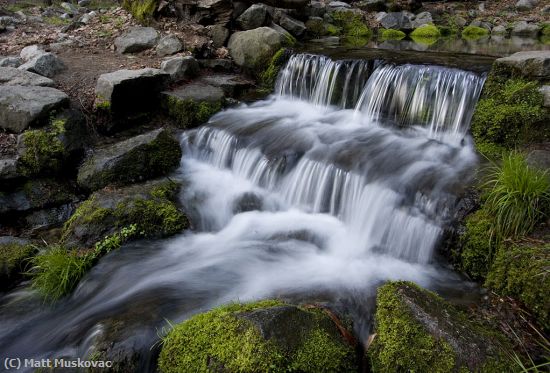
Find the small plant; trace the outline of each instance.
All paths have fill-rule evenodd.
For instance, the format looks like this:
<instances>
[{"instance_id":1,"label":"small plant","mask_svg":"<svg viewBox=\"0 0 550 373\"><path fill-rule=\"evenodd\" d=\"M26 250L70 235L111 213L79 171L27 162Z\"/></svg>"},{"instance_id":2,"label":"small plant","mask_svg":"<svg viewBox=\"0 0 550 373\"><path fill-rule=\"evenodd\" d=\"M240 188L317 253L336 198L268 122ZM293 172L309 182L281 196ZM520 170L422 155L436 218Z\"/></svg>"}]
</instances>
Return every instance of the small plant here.
<instances>
[{"instance_id":1,"label":"small plant","mask_svg":"<svg viewBox=\"0 0 550 373\"><path fill-rule=\"evenodd\" d=\"M489 188L487 193L486 206L489 212L493 216L495 233L500 237L514 238L526 235L545 217L550 201L550 181L547 173L528 166L523 156L516 152L512 152L503 158L502 165L494 168L487 184Z\"/></svg>"},{"instance_id":2,"label":"small plant","mask_svg":"<svg viewBox=\"0 0 550 373\"><path fill-rule=\"evenodd\" d=\"M138 232L138 228L136 224L131 224L130 226L122 228L119 232L113 234L105 237L102 241L98 242L95 246L94 257L98 258L108 253L113 250L120 248L123 243L136 236L140 235L144 235L144 232Z\"/></svg>"}]
</instances>

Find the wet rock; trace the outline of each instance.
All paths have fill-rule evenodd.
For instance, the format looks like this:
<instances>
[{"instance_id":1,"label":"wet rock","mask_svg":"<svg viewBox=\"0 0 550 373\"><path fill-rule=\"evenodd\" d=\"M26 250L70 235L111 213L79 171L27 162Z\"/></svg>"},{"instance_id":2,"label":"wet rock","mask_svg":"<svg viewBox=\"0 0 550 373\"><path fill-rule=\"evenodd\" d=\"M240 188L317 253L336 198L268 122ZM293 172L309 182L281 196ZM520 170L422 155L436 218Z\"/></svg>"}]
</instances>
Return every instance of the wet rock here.
<instances>
[{"instance_id":1,"label":"wet rock","mask_svg":"<svg viewBox=\"0 0 550 373\"><path fill-rule=\"evenodd\" d=\"M524 52L518 52L508 57L500 58L495 61L495 68L499 68L505 70L518 72L523 76L541 79L550 79L550 51L526 51Z\"/></svg>"},{"instance_id":2,"label":"wet rock","mask_svg":"<svg viewBox=\"0 0 550 373\"><path fill-rule=\"evenodd\" d=\"M8 56L9 57L0 58L0 67L9 67L16 68L21 65L23 61L20 57L16 57ZM2 75L0 73L0 80Z\"/></svg>"},{"instance_id":3,"label":"wet rock","mask_svg":"<svg viewBox=\"0 0 550 373\"><path fill-rule=\"evenodd\" d=\"M285 15L284 15L280 17L279 22L280 26L291 33L293 35L297 37L301 37L304 33L306 31L306 27L304 23L289 16Z\"/></svg>"},{"instance_id":4,"label":"wet rock","mask_svg":"<svg viewBox=\"0 0 550 373\"><path fill-rule=\"evenodd\" d=\"M68 95L56 89L47 87L23 86L0 86L0 128L11 132L20 133L30 126L41 122L48 119L49 114L53 111L62 107L69 103Z\"/></svg>"},{"instance_id":5,"label":"wet rock","mask_svg":"<svg viewBox=\"0 0 550 373\"><path fill-rule=\"evenodd\" d=\"M29 60L24 64L18 67L18 69L28 71L50 78L54 76L67 68L65 65L58 57L51 53L45 53L37 56Z\"/></svg>"},{"instance_id":6,"label":"wet rock","mask_svg":"<svg viewBox=\"0 0 550 373\"><path fill-rule=\"evenodd\" d=\"M427 24L433 23L433 19L431 13L427 12L422 12L418 14L417 14L412 22L413 28L417 28Z\"/></svg>"},{"instance_id":7,"label":"wet rock","mask_svg":"<svg viewBox=\"0 0 550 373\"><path fill-rule=\"evenodd\" d=\"M146 68L138 70L121 70L101 75L98 79L95 90L96 96L96 107L108 109L113 115L118 116L131 113L142 112L153 110L158 106L159 94L167 83L169 78L168 74L158 69Z\"/></svg>"},{"instance_id":8,"label":"wet rock","mask_svg":"<svg viewBox=\"0 0 550 373\"><path fill-rule=\"evenodd\" d=\"M234 67L233 62L229 59L202 59L197 61L201 68L210 69L216 72L229 72L233 71Z\"/></svg>"},{"instance_id":9,"label":"wet rock","mask_svg":"<svg viewBox=\"0 0 550 373\"><path fill-rule=\"evenodd\" d=\"M239 75L233 74L216 74L214 75L209 75L202 78L201 81L205 83L214 87L218 87L222 89L225 96L230 97L236 97L242 94L252 87L254 86L254 82ZM217 102L223 98L217 98L218 94L215 95Z\"/></svg>"},{"instance_id":10,"label":"wet rock","mask_svg":"<svg viewBox=\"0 0 550 373\"><path fill-rule=\"evenodd\" d=\"M283 46L284 40L284 36L280 33L269 27L262 27L252 30L234 33L230 38L228 45L229 50L232 57L237 65L246 69L252 70L261 69L274 54Z\"/></svg>"},{"instance_id":11,"label":"wet rock","mask_svg":"<svg viewBox=\"0 0 550 373\"><path fill-rule=\"evenodd\" d=\"M197 61L194 57L190 56L184 57L176 57L165 60L161 63L161 70L166 73L170 75L170 79L174 82L178 82L183 80L192 78L198 75L200 69Z\"/></svg>"},{"instance_id":12,"label":"wet rock","mask_svg":"<svg viewBox=\"0 0 550 373\"><path fill-rule=\"evenodd\" d=\"M179 127L186 128L192 127L205 122L214 114L221 109L224 101L224 92L222 88L201 82L197 82L188 84L171 91L166 91L162 93L163 97L162 102L163 107L171 117L175 119Z\"/></svg>"},{"instance_id":13,"label":"wet rock","mask_svg":"<svg viewBox=\"0 0 550 373\"><path fill-rule=\"evenodd\" d=\"M97 149L87 158L78 171L77 181L80 186L89 190L97 190L110 184L119 185L129 184L165 175L176 169L179 164L181 156L181 150L178 142L165 129L159 129L101 148Z\"/></svg>"},{"instance_id":14,"label":"wet rock","mask_svg":"<svg viewBox=\"0 0 550 373\"><path fill-rule=\"evenodd\" d=\"M519 21L514 24L511 34L512 36L531 37L537 37L538 33L540 32L540 28L537 24L525 22L526 21Z\"/></svg>"},{"instance_id":15,"label":"wet rock","mask_svg":"<svg viewBox=\"0 0 550 373\"><path fill-rule=\"evenodd\" d=\"M58 227L68 220L74 211L75 207L75 203L70 203L61 206L32 212L24 218L26 226L31 227L33 232Z\"/></svg>"},{"instance_id":16,"label":"wet rock","mask_svg":"<svg viewBox=\"0 0 550 373\"><path fill-rule=\"evenodd\" d=\"M79 206L64 227L62 234L62 242L69 247L91 247L108 235L112 234L122 228L135 224L142 233L142 237L164 237L178 233L188 226L188 222L177 203L177 198L180 188L179 184L167 179L150 181L125 187L110 187L95 192L84 202Z\"/></svg>"},{"instance_id":17,"label":"wet rock","mask_svg":"<svg viewBox=\"0 0 550 373\"><path fill-rule=\"evenodd\" d=\"M257 371L347 372L358 371L358 361L354 350L355 346L341 335L350 335L334 315L334 320L327 312L316 308L302 308L275 301L263 301L249 304L234 304L218 308L204 314L197 315L173 328L165 339L159 360L159 370L169 372L201 370L203 360L207 361L209 370L218 372Z\"/></svg>"},{"instance_id":18,"label":"wet rock","mask_svg":"<svg viewBox=\"0 0 550 373\"><path fill-rule=\"evenodd\" d=\"M0 236L0 291L5 291L11 289L19 280L23 278L23 273L27 272L30 258L32 257L36 250L31 244L31 242L25 239L9 236Z\"/></svg>"},{"instance_id":19,"label":"wet rock","mask_svg":"<svg viewBox=\"0 0 550 373\"><path fill-rule=\"evenodd\" d=\"M492 28L491 33L493 35L505 35L507 34L507 30L505 26L501 25L499 25Z\"/></svg>"},{"instance_id":20,"label":"wet rock","mask_svg":"<svg viewBox=\"0 0 550 373\"><path fill-rule=\"evenodd\" d=\"M0 67L0 84L7 85L34 86L41 86L50 87L55 85L54 81L50 79L40 75L31 72L25 71L20 70L13 67Z\"/></svg>"},{"instance_id":21,"label":"wet rock","mask_svg":"<svg viewBox=\"0 0 550 373\"><path fill-rule=\"evenodd\" d=\"M241 29L246 30L251 30L260 27L265 24L267 14L267 10L264 4L254 4L251 6L237 18L237 23Z\"/></svg>"},{"instance_id":22,"label":"wet rock","mask_svg":"<svg viewBox=\"0 0 550 373\"><path fill-rule=\"evenodd\" d=\"M209 33L210 38L212 39L213 45L215 48L219 48L224 46L228 39L230 34L229 30L225 27L220 25L210 25L212 26L207 26L207 29Z\"/></svg>"},{"instance_id":23,"label":"wet rock","mask_svg":"<svg viewBox=\"0 0 550 373\"><path fill-rule=\"evenodd\" d=\"M168 35L162 38L161 38L156 48L157 55L161 56L165 56L175 54L183 49L183 45L181 41L176 36L172 35Z\"/></svg>"},{"instance_id":24,"label":"wet rock","mask_svg":"<svg viewBox=\"0 0 550 373\"><path fill-rule=\"evenodd\" d=\"M375 334L374 340L368 350L368 355L375 371L439 371L443 372L460 371L489 371L506 371L509 364L508 358L501 346L504 339L499 338L498 332L471 321L467 317L434 293L425 290L410 282L391 282L378 289Z\"/></svg>"},{"instance_id":25,"label":"wet rock","mask_svg":"<svg viewBox=\"0 0 550 373\"><path fill-rule=\"evenodd\" d=\"M263 201L261 197L254 193L250 192L251 193L246 193L240 197L234 202L233 207L233 214L237 214L250 211L261 211L263 207Z\"/></svg>"},{"instance_id":26,"label":"wet rock","mask_svg":"<svg viewBox=\"0 0 550 373\"><path fill-rule=\"evenodd\" d=\"M39 179L26 182L24 185L16 187L14 190L4 192L0 194L0 214L6 214L26 212L41 209L48 207L59 206L71 202L75 202L77 199L71 188L66 185L50 179Z\"/></svg>"},{"instance_id":27,"label":"wet rock","mask_svg":"<svg viewBox=\"0 0 550 373\"><path fill-rule=\"evenodd\" d=\"M44 49L38 45L32 45L23 48L20 53L20 56L25 62L30 60L42 54L46 53Z\"/></svg>"},{"instance_id":28,"label":"wet rock","mask_svg":"<svg viewBox=\"0 0 550 373\"><path fill-rule=\"evenodd\" d=\"M153 27L133 27L121 36L116 38L114 42L116 48L119 53L134 53L153 48L156 44L159 38L158 32Z\"/></svg>"}]
</instances>

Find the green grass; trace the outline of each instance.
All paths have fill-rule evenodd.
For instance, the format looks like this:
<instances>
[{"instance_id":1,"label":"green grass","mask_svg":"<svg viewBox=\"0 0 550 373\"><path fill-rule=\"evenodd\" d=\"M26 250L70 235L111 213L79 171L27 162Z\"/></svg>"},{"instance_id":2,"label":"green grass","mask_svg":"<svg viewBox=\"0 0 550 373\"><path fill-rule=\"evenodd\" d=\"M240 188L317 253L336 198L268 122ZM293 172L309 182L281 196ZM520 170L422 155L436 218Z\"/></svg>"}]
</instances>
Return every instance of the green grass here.
<instances>
[{"instance_id":1,"label":"green grass","mask_svg":"<svg viewBox=\"0 0 550 373\"><path fill-rule=\"evenodd\" d=\"M523 236L531 232L545 217L550 201L550 181L547 173L528 166L523 156L516 152L512 152L503 157L502 165L494 167L487 183L490 189L487 193L486 207L494 219L495 235L506 238L514 238Z\"/></svg>"}]
</instances>

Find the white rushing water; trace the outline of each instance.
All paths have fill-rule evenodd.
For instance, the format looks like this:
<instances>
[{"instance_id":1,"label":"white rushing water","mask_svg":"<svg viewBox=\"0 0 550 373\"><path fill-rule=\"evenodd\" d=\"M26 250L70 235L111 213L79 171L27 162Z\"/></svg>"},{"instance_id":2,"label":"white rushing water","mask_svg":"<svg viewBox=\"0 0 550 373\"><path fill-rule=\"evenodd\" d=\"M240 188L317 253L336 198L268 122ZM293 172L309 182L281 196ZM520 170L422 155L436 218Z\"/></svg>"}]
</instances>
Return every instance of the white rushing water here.
<instances>
[{"instance_id":1,"label":"white rushing water","mask_svg":"<svg viewBox=\"0 0 550 373\"><path fill-rule=\"evenodd\" d=\"M181 198L196 229L165 241L135 243L103 258L70 298L57 306L32 309L37 299L26 292L16 292L3 299L0 332L0 352L24 357L85 356L115 314L128 321L125 327L132 331L128 339L146 351L156 341L156 329L167 319L178 321L207 308L224 302L282 296L300 300L318 299L344 303L368 324L364 303L372 297L378 284L391 279L411 280L425 286L460 280L433 263L433 253L445 227L451 221L457 194L468 181L477 160L467 130L484 78L471 72L435 66L393 65L377 61L334 61L322 56L294 55L280 75L275 94L264 101L228 109L214 116L207 125L182 136L183 160L176 177L185 182Z\"/></svg>"}]
</instances>

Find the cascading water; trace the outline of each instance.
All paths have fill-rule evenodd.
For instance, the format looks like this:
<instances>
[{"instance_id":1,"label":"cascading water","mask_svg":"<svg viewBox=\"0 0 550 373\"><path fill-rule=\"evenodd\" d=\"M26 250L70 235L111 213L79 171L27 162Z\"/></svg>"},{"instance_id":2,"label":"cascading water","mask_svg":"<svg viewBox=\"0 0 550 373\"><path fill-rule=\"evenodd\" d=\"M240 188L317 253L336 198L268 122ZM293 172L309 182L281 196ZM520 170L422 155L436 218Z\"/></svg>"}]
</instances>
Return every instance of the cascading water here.
<instances>
[{"instance_id":1,"label":"cascading water","mask_svg":"<svg viewBox=\"0 0 550 373\"><path fill-rule=\"evenodd\" d=\"M123 320L125 333L115 341L142 351L144 367L151 369L148 358L157 333L167 319L176 322L220 303L268 297L289 297L298 301L323 300L344 304L356 318L358 327L369 327L368 300L372 298L377 285L389 279L407 279L432 287L441 282L459 283L460 279L433 263L432 254L446 224L451 220L457 194L468 180L477 159L466 130L485 77L475 73L435 66L395 65L377 61L334 61L322 56L298 55L292 57L280 75L274 95L264 101L228 109L214 116L207 125L183 135L184 156L177 177L185 182L181 198L196 226L194 231L163 241L133 243L103 258L69 298L54 306L41 305L34 293L20 289L1 299L0 350L3 356L21 357L88 356L116 320Z\"/></svg>"}]
</instances>

